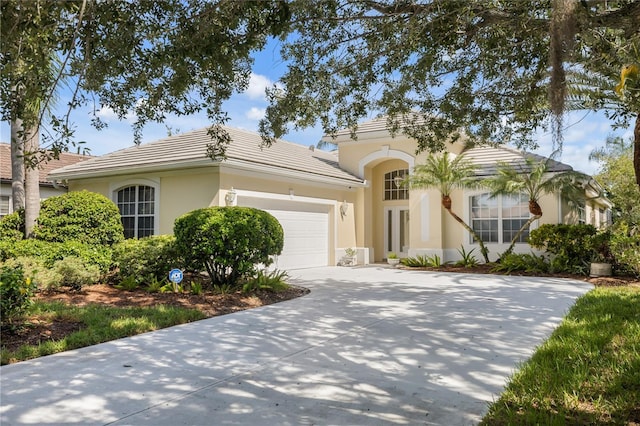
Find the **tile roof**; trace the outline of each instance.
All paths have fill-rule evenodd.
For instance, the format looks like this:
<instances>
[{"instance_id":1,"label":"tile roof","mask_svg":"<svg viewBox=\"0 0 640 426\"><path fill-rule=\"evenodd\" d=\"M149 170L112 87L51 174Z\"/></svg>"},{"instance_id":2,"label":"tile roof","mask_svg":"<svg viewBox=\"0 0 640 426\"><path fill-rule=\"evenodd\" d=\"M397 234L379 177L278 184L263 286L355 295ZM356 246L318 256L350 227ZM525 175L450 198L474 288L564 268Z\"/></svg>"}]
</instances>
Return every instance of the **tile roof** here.
<instances>
[{"instance_id":1,"label":"tile roof","mask_svg":"<svg viewBox=\"0 0 640 426\"><path fill-rule=\"evenodd\" d=\"M258 133L226 127L232 141L226 151L227 159L220 162L215 162L206 157L207 147L212 141L205 128L169 137L152 142L124 149L81 163L57 169L53 174L58 179L76 178L94 176L104 176L152 170L164 170L222 164L234 165L246 168L267 169L275 173L292 173L318 180L325 178L337 180L343 183L363 184L361 179L341 169L335 154L290 142L279 140L270 147L260 148L261 138Z\"/></svg>"},{"instance_id":2,"label":"tile roof","mask_svg":"<svg viewBox=\"0 0 640 426\"><path fill-rule=\"evenodd\" d=\"M494 147L492 146L479 146L466 150L464 153L470 161L478 166L477 176L488 176L496 174L498 163L508 163L524 172L528 171L529 168L526 163L525 158L534 160L535 162L548 161L548 172L561 172L574 170L571 166L543 156L527 152L519 151L515 149L503 146Z\"/></svg>"},{"instance_id":3,"label":"tile roof","mask_svg":"<svg viewBox=\"0 0 640 426\"><path fill-rule=\"evenodd\" d=\"M39 166L40 171L39 178L40 182L44 184L52 182L48 178L49 173L53 170L56 169L88 160L95 157L87 155L68 153L64 152L59 154L59 159L53 159L45 163L41 163ZM9 143L0 143L0 180L5 181L11 181L12 176L11 163L11 148Z\"/></svg>"}]
</instances>

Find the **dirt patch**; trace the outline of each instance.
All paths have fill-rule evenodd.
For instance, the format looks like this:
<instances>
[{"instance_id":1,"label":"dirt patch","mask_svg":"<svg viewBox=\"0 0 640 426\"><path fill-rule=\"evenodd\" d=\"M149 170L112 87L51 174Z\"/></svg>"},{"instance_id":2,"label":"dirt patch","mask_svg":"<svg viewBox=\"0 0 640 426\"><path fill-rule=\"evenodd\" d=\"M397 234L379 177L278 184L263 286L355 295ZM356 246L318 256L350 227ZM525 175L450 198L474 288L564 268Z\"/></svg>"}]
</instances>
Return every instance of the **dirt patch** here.
<instances>
[{"instance_id":1,"label":"dirt patch","mask_svg":"<svg viewBox=\"0 0 640 426\"><path fill-rule=\"evenodd\" d=\"M196 309L204 313L208 318L271 304L299 297L309 292L308 290L297 286L292 286L285 291L275 293L273 292L261 291L249 294L233 293L223 295L217 294L205 294L197 295L185 293L150 293L142 290L130 291L119 290L110 285L101 284L86 287L82 290L77 292L42 292L37 294L34 299L44 301L59 301L70 305L83 306L91 304L119 307L149 307L161 305ZM19 324L9 327L2 327L0 339L3 349L14 350L25 344L34 345L51 340L59 340L76 331L80 330L83 325L70 319L60 318L52 319L39 316L28 316Z\"/></svg>"}]
</instances>

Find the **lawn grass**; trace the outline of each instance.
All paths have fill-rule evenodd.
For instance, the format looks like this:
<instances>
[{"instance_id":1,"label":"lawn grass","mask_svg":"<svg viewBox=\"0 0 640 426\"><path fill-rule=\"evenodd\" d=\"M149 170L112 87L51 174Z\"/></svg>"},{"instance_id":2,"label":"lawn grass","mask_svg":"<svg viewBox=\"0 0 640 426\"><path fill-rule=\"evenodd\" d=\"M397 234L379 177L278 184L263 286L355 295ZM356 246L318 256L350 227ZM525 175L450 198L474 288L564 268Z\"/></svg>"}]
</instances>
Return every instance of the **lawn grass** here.
<instances>
[{"instance_id":1,"label":"lawn grass","mask_svg":"<svg viewBox=\"0 0 640 426\"><path fill-rule=\"evenodd\" d=\"M79 306L72 306L59 302L43 302L37 301L30 307L29 314L34 315L41 319L67 318L71 321L80 322L82 329L71 334L59 341L48 341L35 345L24 345L12 352L2 349L0 362L2 365L88 346L112 340L202 319L206 317L203 313L194 309L160 306L144 308L125 307L121 308L97 305Z\"/></svg>"},{"instance_id":2,"label":"lawn grass","mask_svg":"<svg viewBox=\"0 0 640 426\"><path fill-rule=\"evenodd\" d=\"M569 425L610 424L623 425L640 423L640 287L601 287L593 290L579 299L547 341L539 347L535 353L511 378L509 383L499 399L492 404L481 425Z\"/></svg>"}]
</instances>

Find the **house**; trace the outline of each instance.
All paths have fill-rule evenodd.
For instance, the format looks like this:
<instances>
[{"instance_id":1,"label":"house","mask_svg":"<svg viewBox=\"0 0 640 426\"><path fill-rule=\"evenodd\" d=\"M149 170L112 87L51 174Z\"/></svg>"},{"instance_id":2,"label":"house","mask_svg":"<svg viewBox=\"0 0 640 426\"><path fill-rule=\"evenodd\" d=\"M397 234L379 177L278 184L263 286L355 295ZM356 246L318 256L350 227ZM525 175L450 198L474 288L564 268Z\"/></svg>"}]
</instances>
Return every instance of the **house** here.
<instances>
[{"instance_id":1,"label":"house","mask_svg":"<svg viewBox=\"0 0 640 426\"><path fill-rule=\"evenodd\" d=\"M349 248L357 248L359 264L381 261L392 251L402 256L437 254L446 261L455 259L462 245L469 250L475 246L467 232L443 210L437 190L407 190L397 182L428 154L415 155L416 142L401 134L392 139L383 118L359 125L358 140L352 140L347 131L336 134L337 154L278 140L272 147L261 149L261 136L252 132L227 128L232 140L225 161L213 161L206 156L207 146L211 141L206 128L125 149L91 160L55 170L49 175L74 190L90 190L106 195L118 205L128 238L172 233L174 220L182 214L201 207L233 205L261 208L273 214L282 224L285 234L284 252L276 259L279 269L335 265ZM506 248L509 241L502 241L505 224L528 218L527 199L508 206L500 199L488 200L482 191L458 191L452 194L454 210L468 222L472 217L482 226L489 226L483 235L494 241L488 245L492 253L497 254ZM576 223L581 219L555 195L542 199L543 217L541 223ZM488 174L498 159L511 160L523 159L521 153L510 149L481 147L466 153ZM610 208L606 200L594 199L584 206L585 221L591 221L591 212ZM462 144L450 144L447 148L457 155L462 151ZM554 171L560 171L570 167L561 163L554 163ZM530 246L520 243L521 250L528 252ZM595 216L596 223L605 219Z\"/></svg>"},{"instance_id":2,"label":"house","mask_svg":"<svg viewBox=\"0 0 640 426\"><path fill-rule=\"evenodd\" d=\"M49 179L49 174L52 170L93 158L91 156L75 154L63 152L59 154L59 159L53 159L45 163L39 164L40 195L41 199L45 199L54 196L60 195L67 192L67 187L64 185L59 185ZM0 217L1 217L13 212L12 187L11 148L10 143L0 143Z\"/></svg>"}]
</instances>

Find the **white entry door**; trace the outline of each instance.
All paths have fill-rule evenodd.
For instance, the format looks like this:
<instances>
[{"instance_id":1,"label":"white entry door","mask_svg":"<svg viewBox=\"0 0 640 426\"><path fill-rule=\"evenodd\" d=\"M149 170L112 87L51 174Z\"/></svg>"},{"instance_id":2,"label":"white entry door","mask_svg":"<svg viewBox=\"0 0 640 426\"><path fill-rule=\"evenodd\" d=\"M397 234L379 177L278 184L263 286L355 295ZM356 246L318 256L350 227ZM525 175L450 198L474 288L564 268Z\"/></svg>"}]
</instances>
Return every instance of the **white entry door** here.
<instances>
[{"instance_id":1,"label":"white entry door","mask_svg":"<svg viewBox=\"0 0 640 426\"><path fill-rule=\"evenodd\" d=\"M384 240L385 248L384 258L390 252L394 252L400 257L406 257L408 254L410 237L409 230L409 209L405 207L385 207L384 212L385 242Z\"/></svg>"}]
</instances>

